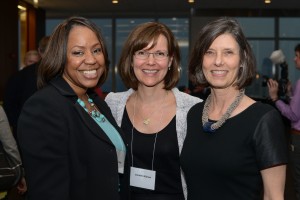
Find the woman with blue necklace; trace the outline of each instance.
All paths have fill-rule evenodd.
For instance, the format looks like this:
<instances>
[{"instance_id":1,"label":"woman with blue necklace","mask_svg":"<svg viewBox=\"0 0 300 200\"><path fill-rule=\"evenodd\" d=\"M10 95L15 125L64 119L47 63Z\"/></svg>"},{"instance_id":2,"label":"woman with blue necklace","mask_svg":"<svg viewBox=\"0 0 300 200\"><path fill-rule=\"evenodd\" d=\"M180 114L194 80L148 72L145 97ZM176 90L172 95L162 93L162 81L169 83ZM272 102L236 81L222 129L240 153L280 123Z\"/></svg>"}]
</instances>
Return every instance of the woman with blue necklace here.
<instances>
[{"instance_id":1,"label":"woman with blue necklace","mask_svg":"<svg viewBox=\"0 0 300 200\"><path fill-rule=\"evenodd\" d=\"M44 56L39 67L38 85L40 90L33 95L25 104L19 119L18 130L18 137L24 164L28 187L28 200L98 200L102 199L109 200L118 200L121 176L124 172L124 167L126 148L121 130L116 123L107 104L92 90L103 83L107 77L109 62L104 40L96 25L87 19L80 17L71 17L58 25L50 39Z\"/></svg>"},{"instance_id":2,"label":"woman with blue necklace","mask_svg":"<svg viewBox=\"0 0 300 200\"><path fill-rule=\"evenodd\" d=\"M284 126L280 114L272 106L257 102L245 95L245 87L249 85L255 74L255 59L250 46L236 20L224 17L209 23L201 29L190 58L189 71L192 80L199 84L211 87L211 93L204 103L198 103L190 109L187 118L187 135L182 150L180 161L186 179L188 191L188 200L280 200L284 200L284 191L287 156L287 147L285 139Z\"/></svg>"}]
</instances>

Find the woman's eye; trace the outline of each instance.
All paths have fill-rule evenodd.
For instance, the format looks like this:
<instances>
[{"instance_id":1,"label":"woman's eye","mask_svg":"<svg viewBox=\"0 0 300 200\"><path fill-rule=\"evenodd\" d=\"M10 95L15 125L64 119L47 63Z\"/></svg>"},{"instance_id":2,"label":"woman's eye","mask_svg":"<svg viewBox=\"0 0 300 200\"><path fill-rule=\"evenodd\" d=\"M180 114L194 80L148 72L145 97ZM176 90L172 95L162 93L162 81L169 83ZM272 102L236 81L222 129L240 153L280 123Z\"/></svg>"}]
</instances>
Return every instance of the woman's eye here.
<instances>
[{"instance_id":1,"label":"woman's eye","mask_svg":"<svg viewBox=\"0 0 300 200\"><path fill-rule=\"evenodd\" d=\"M98 48L94 50L94 53L101 53L102 51L102 49L100 48Z\"/></svg>"},{"instance_id":2,"label":"woman's eye","mask_svg":"<svg viewBox=\"0 0 300 200\"><path fill-rule=\"evenodd\" d=\"M206 51L205 55L206 54L209 55L213 55L215 53L212 51Z\"/></svg>"},{"instance_id":3,"label":"woman's eye","mask_svg":"<svg viewBox=\"0 0 300 200\"><path fill-rule=\"evenodd\" d=\"M145 55L145 52L143 51L138 51L137 54L140 55Z\"/></svg>"},{"instance_id":4,"label":"woman's eye","mask_svg":"<svg viewBox=\"0 0 300 200\"><path fill-rule=\"evenodd\" d=\"M165 56L165 53L163 52L156 52L157 55L161 56Z\"/></svg>"},{"instance_id":5,"label":"woman's eye","mask_svg":"<svg viewBox=\"0 0 300 200\"><path fill-rule=\"evenodd\" d=\"M231 51L225 51L224 54L226 55L230 55L234 53Z\"/></svg>"},{"instance_id":6,"label":"woman's eye","mask_svg":"<svg viewBox=\"0 0 300 200\"><path fill-rule=\"evenodd\" d=\"M71 53L76 56L83 55L83 52L79 51L75 51Z\"/></svg>"}]
</instances>

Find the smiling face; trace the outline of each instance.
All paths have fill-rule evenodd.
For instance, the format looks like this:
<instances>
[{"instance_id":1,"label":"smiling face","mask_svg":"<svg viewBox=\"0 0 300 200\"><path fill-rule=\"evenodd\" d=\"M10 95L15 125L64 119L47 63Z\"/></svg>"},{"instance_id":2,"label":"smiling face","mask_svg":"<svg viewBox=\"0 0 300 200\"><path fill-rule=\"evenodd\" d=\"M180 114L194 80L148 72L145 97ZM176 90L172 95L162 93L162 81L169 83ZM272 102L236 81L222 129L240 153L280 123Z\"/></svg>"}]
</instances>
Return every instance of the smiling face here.
<instances>
[{"instance_id":1,"label":"smiling face","mask_svg":"<svg viewBox=\"0 0 300 200\"><path fill-rule=\"evenodd\" d=\"M240 66L240 49L238 44L234 38L229 34L222 34L215 39L204 55L203 62L203 72L206 79L210 85L214 88L225 88L232 87L233 84L237 79L238 74Z\"/></svg>"},{"instance_id":2,"label":"smiling face","mask_svg":"<svg viewBox=\"0 0 300 200\"><path fill-rule=\"evenodd\" d=\"M171 65L172 61L172 57L168 56L161 60L162 59L155 59L154 54L150 54L148 58L144 59L137 58L134 54L133 59L133 68L135 75L139 82L139 87L141 86L145 86L150 87L159 86L163 87L164 85L164 79L168 71L168 67ZM162 35L161 34L158 38L156 46L150 49L152 42L146 47L145 48L138 51L138 52L143 51L151 53L166 52L168 52L168 45L166 37Z\"/></svg>"},{"instance_id":3,"label":"smiling face","mask_svg":"<svg viewBox=\"0 0 300 200\"><path fill-rule=\"evenodd\" d=\"M96 86L99 80L105 69L105 61L101 45L96 35L93 31L86 27L82 26L75 26L70 30L67 46L67 56L66 63L63 74L63 78L68 82L77 95L80 94L85 93L88 88L91 88Z\"/></svg>"}]
</instances>

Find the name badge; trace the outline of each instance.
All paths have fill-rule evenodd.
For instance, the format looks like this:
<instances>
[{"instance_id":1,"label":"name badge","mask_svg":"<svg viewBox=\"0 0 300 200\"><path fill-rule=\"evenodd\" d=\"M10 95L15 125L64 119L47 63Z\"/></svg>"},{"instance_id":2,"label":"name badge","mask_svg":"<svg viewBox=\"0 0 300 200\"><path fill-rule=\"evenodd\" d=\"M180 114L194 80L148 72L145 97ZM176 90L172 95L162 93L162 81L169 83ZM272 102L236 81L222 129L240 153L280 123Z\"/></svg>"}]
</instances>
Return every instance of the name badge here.
<instances>
[{"instance_id":1,"label":"name badge","mask_svg":"<svg viewBox=\"0 0 300 200\"><path fill-rule=\"evenodd\" d=\"M117 152L118 166L118 172L122 174L124 173L124 168L125 158L125 154L127 154L123 151L118 151L117 149L116 154Z\"/></svg>"},{"instance_id":2,"label":"name badge","mask_svg":"<svg viewBox=\"0 0 300 200\"><path fill-rule=\"evenodd\" d=\"M155 189L155 185L156 171L143 169L139 168L131 167L130 172L130 186L153 190Z\"/></svg>"}]
</instances>

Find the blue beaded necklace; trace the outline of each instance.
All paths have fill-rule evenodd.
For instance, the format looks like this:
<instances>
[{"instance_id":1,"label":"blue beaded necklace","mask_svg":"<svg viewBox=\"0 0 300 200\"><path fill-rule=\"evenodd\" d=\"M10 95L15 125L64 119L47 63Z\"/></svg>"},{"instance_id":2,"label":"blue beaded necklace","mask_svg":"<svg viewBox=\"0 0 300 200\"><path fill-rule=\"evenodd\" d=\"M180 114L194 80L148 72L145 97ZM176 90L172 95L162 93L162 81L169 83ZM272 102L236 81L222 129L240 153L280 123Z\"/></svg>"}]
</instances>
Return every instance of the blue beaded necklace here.
<instances>
[{"instance_id":1,"label":"blue beaded necklace","mask_svg":"<svg viewBox=\"0 0 300 200\"><path fill-rule=\"evenodd\" d=\"M208 117L208 113L211 102L211 94L208 96L205 102L203 110L202 117L203 131L207 133L213 133L224 124L227 119L231 116L231 114L239 104L245 93L245 90L243 89L242 88L239 92L239 93L234 101L229 107L225 113L221 118L220 120L216 121L209 121Z\"/></svg>"}]
</instances>

